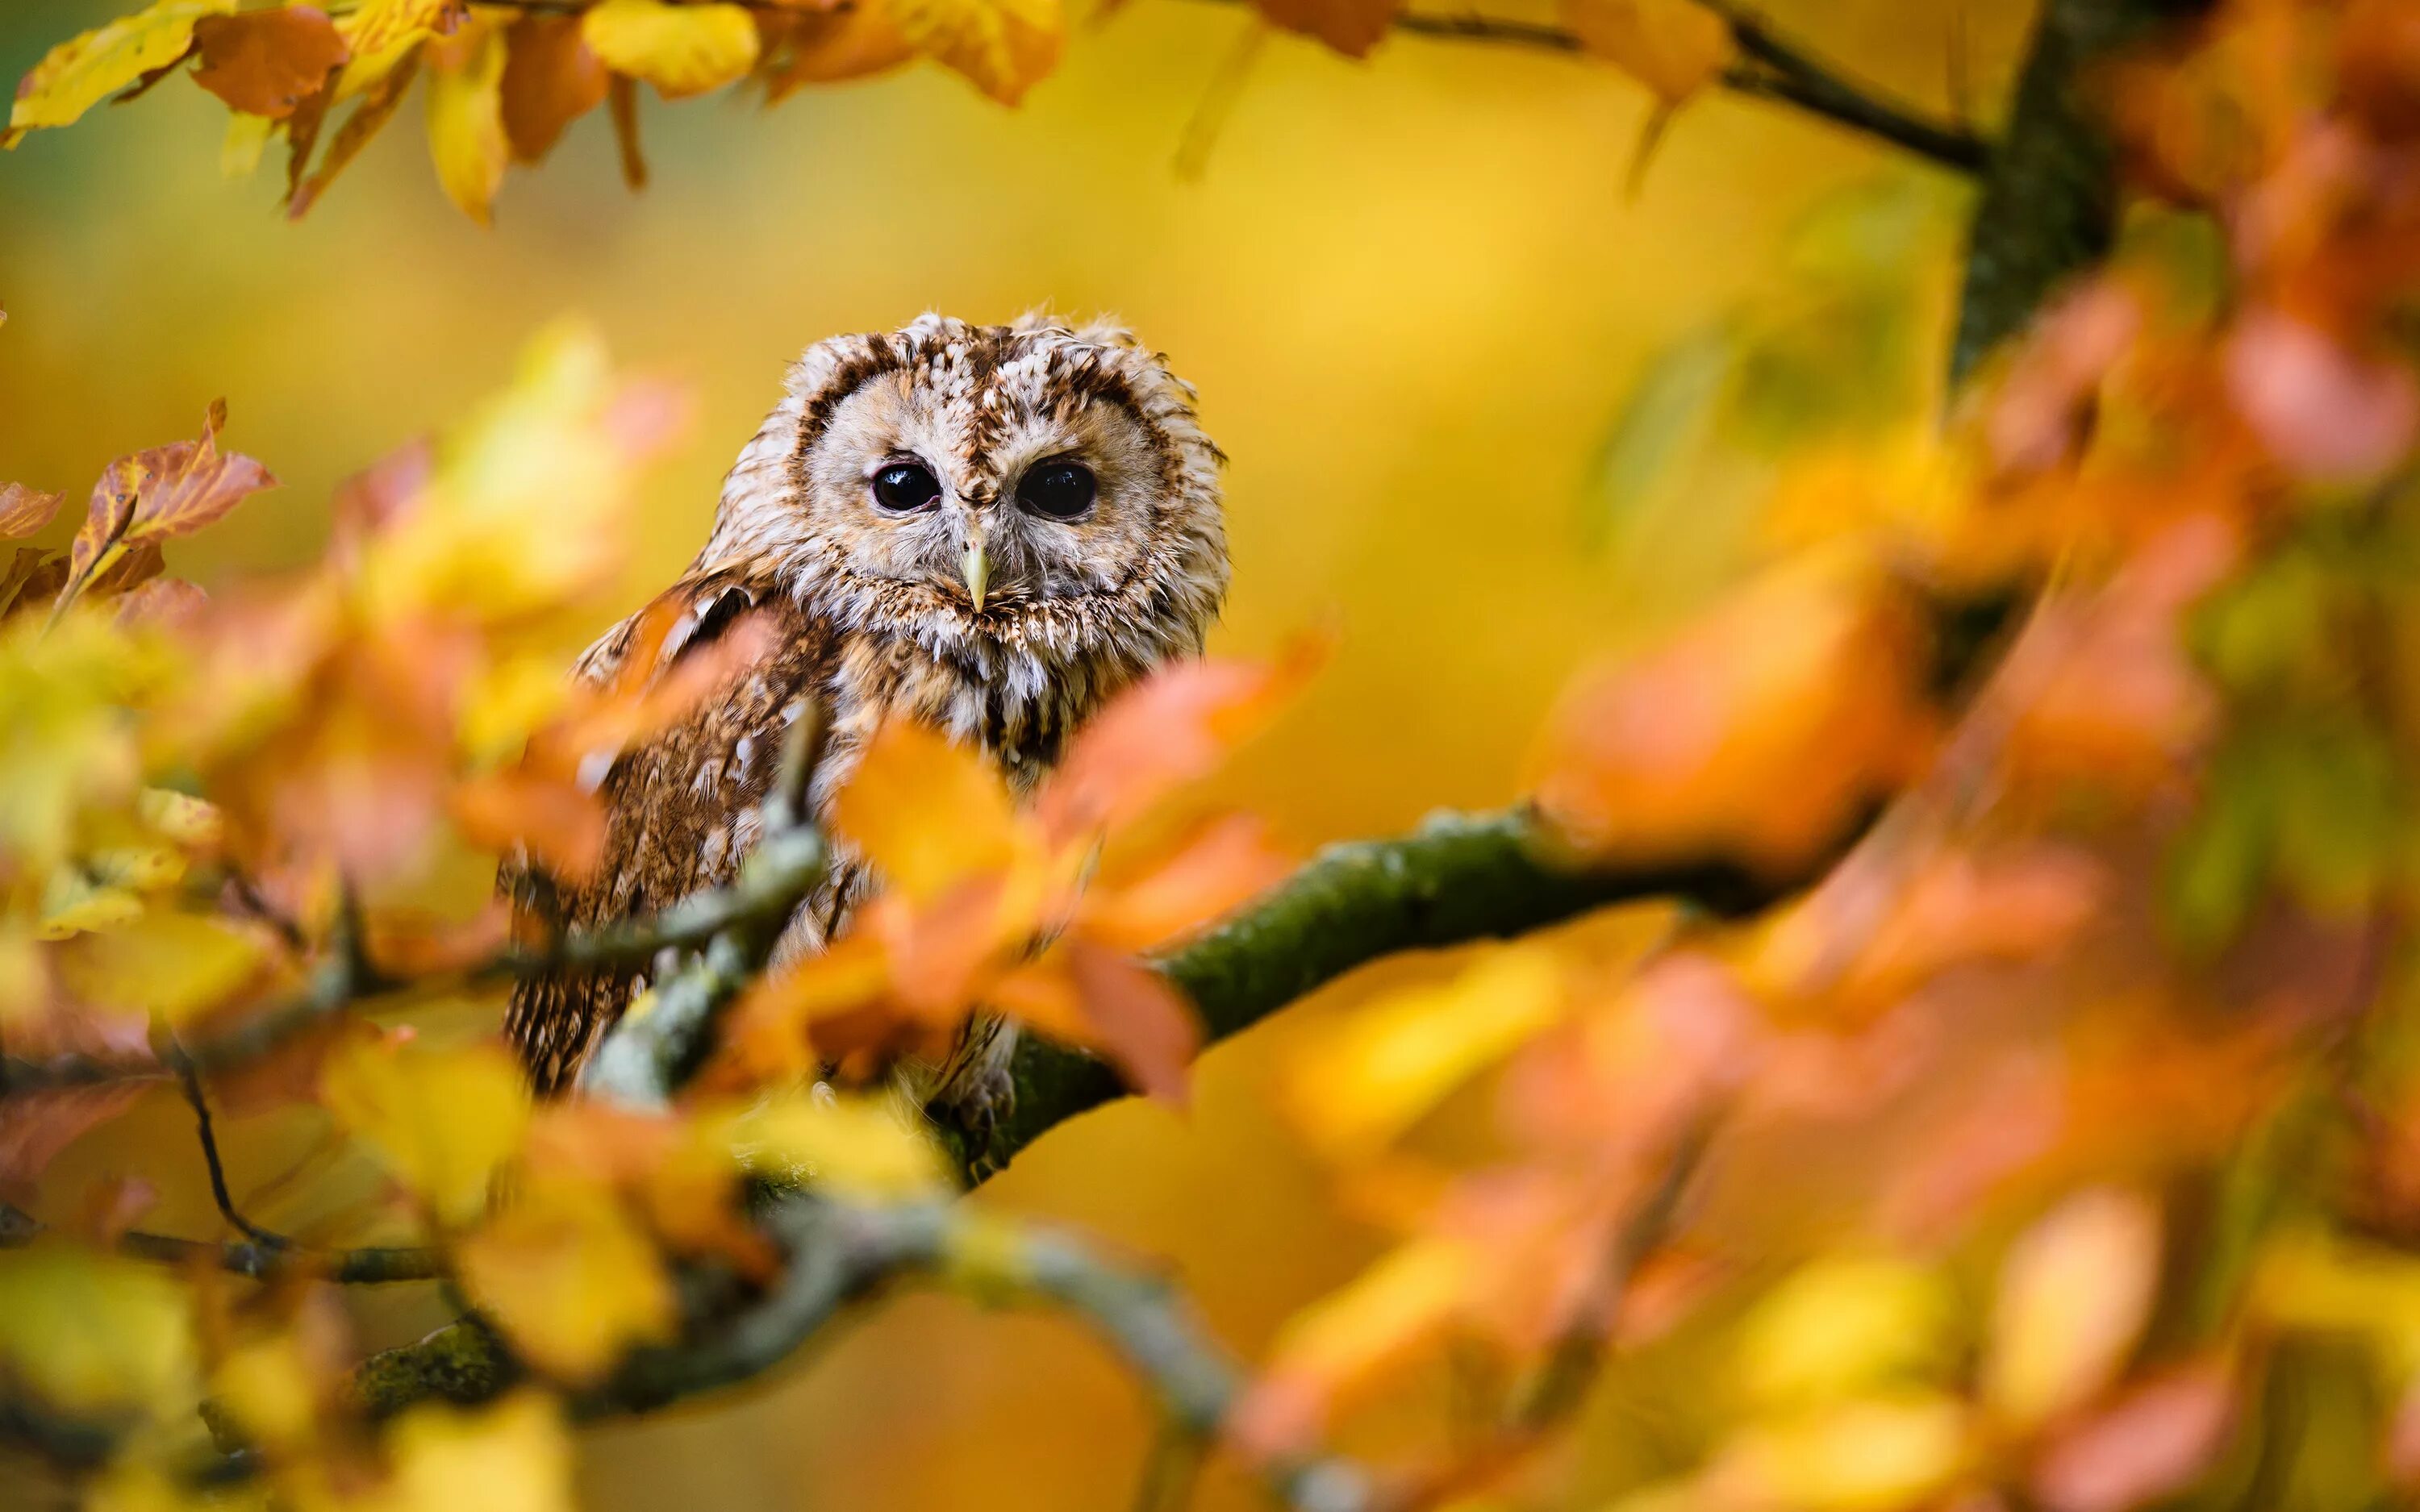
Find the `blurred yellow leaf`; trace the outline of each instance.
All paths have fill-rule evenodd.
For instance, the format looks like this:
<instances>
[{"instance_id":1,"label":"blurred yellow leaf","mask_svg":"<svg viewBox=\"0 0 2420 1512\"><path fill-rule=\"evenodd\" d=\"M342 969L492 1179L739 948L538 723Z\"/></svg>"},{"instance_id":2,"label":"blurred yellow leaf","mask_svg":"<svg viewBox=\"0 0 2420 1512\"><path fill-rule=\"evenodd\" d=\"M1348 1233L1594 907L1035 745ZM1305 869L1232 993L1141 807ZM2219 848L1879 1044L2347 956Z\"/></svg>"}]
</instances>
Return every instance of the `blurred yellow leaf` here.
<instances>
[{"instance_id":1,"label":"blurred yellow leaf","mask_svg":"<svg viewBox=\"0 0 2420 1512\"><path fill-rule=\"evenodd\" d=\"M427 128L430 149L442 187L458 207L481 225L490 224L492 201L502 182L510 155L502 116L502 83L506 54L504 30L485 25L431 47L427 59L431 71L427 95Z\"/></svg>"},{"instance_id":2,"label":"blurred yellow leaf","mask_svg":"<svg viewBox=\"0 0 2420 1512\"><path fill-rule=\"evenodd\" d=\"M1735 1436L1703 1477L1713 1505L1784 1506L1807 1512L1879 1512L1923 1504L1955 1479L1971 1455L1964 1404L1947 1396L1919 1396L1851 1402L1751 1426Z\"/></svg>"},{"instance_id":3,"label":"blurred yellow leaf","mask_svg":"<svg viewBox=\"0 0 2420 1512\"><path fill-rule=\"evenodd\" d=\"M1346 1285L1301 1310L1278 1333L1264 1375L1233 1416L1231 1430L1238 1441L1259 1453L1277 1453L1300 1446L1319 1431L1333 1398L1432 1336L1453 1315L1477 1269L1467 1249L1456 1242L1431 1237L1401 1244Z\"/></svg>"},{"instance_id":4,"label":"blurred yellow leaf","mask_svg":"<svg viewBox=\"0 0 2420 1512\"><path fill-rule=\"evenodd\" d=\"M743 78L756 61L759 42L755 23L745 8L733 4L671 5L659 0L605 0L582 17L582 36L591 51L613 71L651 82L664 98L676 99L711 90Z\"/></svg>"},{"instance_id":5,"label":"blurred yellow leaf","mask_svg":"<svg viewBox=\"0 0 2420 1512\"><path fill-rule=\"evenodd\" d=\"M455 1256L463 1283L473 1300L493 1318L515 1349L550 1374L569 1382L590 1383L607 1373L632 1342L666 1337L676 1316L675 1299L659 1254L607 1188L585 1181L540 1176L521 1184L494 1218L457 1245Z\"/></svg>"},{"instance_id":6,"label":"blurred yellow leaf","mask_svg":"<svg viewBox=\"0 0 2420 1512\"><path fill-rule=\"evenodd\" d=\"M2086 1401L2116 1378L2149 1319L2158 1285L2162 1245L2160 1214L2149 1199L2137 1193L2100 1187L2071 1196L2016 1240L2003 1261L1982 1375L1982 1400L2004 1423L2028 1429Z\"/></svg>"},{"instance_id":7,"label":"blurred yellow leaf","mask_svg":"<svg viewBox=\"0 0 2420 1512\"><path fill-rule=\"evenodd\" d=\"M577 1512L571 1440L555 1399L522 1391L484 1411L467 1412L442 1405L418 1406L401 1416L388 1432L387 1444L395 1473L386 1492L375 1504L379 1512Z\"/></svg>"},{"instance_id":8,"label":"blurred yellow leaf","mask_svg":"<svg viewBox=\"0 0 2420 1512\"><path fill-rule=\"evenodd\" d=\"M1667 103L1677 103L1716 80L1737 51L1728 22L1694 0L1561 0L1562 16L1589 54L1606 60L1642 84Z\"/></svg>"},{"instance_id":9,"label":"blurred yellow leaf","mask_svg":"<svg viewBox=\"0 0 2420 1512\"><path fill-rule=\"evenodd\" d=\"M81 998L97 1009L144 1014L172 1023L221 1003L254 977L264 958L264 944L256 934L219 918L155 907L118 928L79 936L63 948L56 958L62 980Z\"/></svg>"},{"instance_id":10,"label":"blurred yellow leaf","mask_svg":"<svg viewBox=\"0 0 2420 1512\"><path fill-rule=\"evenodd\" d=\"M1921 1384L1948 1367L1955 1352L1956 1297L1946 1277L1931 1268L1890 1257L1831 1257L1805 1265L1767 1293L1741 1325L1738 1341L1741 1384L1749 1396L1765 1407L1790 1409L1816 1406L1889 1387Z\"/></svg>"},{"instance_id":11,"label":"blurred yellow leaf","mask_svg":"<svg viewBox=\"0 0 2420 1512\"><path fill-rule=\"evenodd\" d=\"M170 665L158 645L123 635L102 613L75 612L46 630L39 616L22 616L0 628L0 726L10 737L0 745L0 853L37 875L46 875L64 858L82 808L123 801L138 789L141 759L124 711L162 685Z\"/></svg>"},{"instance_id":12,"label":"blurred yellow leaf","mask_svg":"<svg viewBox=\"0 0 2420 1512\"><path fill-rule=\"evenodd\" d=\"M83 34L53 49L20 83L6 132L0 132L0 146L13 147L27 130L69 125L101 100L136 84L147 72L174 65L190 48L196 20L234 10L236 0L161 0L151 7Z\"/></svg>"},{"instance_id":13,"label":"blurred yellow leaf","mask_svg":"<svg viewBox=\"0 0 2420 1512\"><path fill-rule=\"evenodd\" d=\"M429 38L446 31L461 18L463 0L363 0L362 5L336 17L334 25L350 55L333 88L333 98L339 102L382 85L407 54Z\"/></svg>"},{"instance_id":14,"label":"blurred yellow leaf","mask_svg":"<svg viewBox=\"0 0 2420 1512\"><path fill-rule=\"evenodd\" d=\"M485 1209L491 1172L518 1145L530 1115L525 1078L509 1053L497 1043L483 1041L440 1050L392 1038L353 1040L331 1057L322 1074L321 1100L338 1124L374 1148L400 1181L421 1198L441 1224L463 1224Z\"/></svg>"},{"instance_id":15,"label":"blurred yellow leaf","mask_svg":"<svg viewBox=\"0 0 2420 1512\"><path fill-rule=\"evenodd\" d=\"M721 1132L730 1150L750 1172L779 1180L812 1182L838 1193L870 1198L891 1198L932 1192L943 1178L940 1154L921 1128L908 1125L892 1097L875 1095L825 1099L800 1092L765 1098L735 1115Z\"/></svg>"},{"instance_id":16,"label":"blurred yellow leaf","mask_svg":"<svg viewBox=\"0 0 2420 1512\"><path fill-rule=\"evenodd\" d=\"M1370 1153L1414 1124L1460 1084L1558 1020L1565 1002L1556 957L1543 945L1516 945L1493 952L1441 986L1413 988L1371 1001L1311 1036L1286 1070L1288 1104L1297 1126L1333 1157L1346 1159Z\"/></svg>"},{"instance_id":17,"label":"blurred yellow leaf","mask_svg":"<svg viewBox=\"0 0 2420 1512\"><path fill-rule=\"evenodd\" d=\"M172 1273L46 1240L24 1248L0 1252L0 1358L9 1371L59 1407L72 1412L113 1406L171 1406L194 1386L196 1358L187 1294Z\"/></svg>"},{"instance_id":18,"label":"blurred yellow leaf","mask_svg":"<svg viewBox=\"0 0 2420 1512\"><path fill-rule=\"evenodd\" d=\"M885 8L900 33L917 49L968 78L991 98L1004 104L1016 104L1032 85L1049 72L1059 57L1066 27L1060 0L887 0Z\"/></svg>"},{"instance_id":19,"label":"blurred yellow leaf","mask_svg":"<svg viewBox=\"0 0 2420 1512\"><path fill-rule=\"evenodd\" d=\"M859 768L838 795L832 810L835 829L860 850L897 894L920 904L934 902L965 878L1007 868L1019 853L1019 825L1004 783L978 754L911 720L894 719L884 724L868 744Z\"/></svg>"},{"instance_id":20,"label":"blurred yellow leaf","mask_svg":"<svg viewBox=\"0 0 2420 1512\"><path fill-rule=\"evenodd\" d=\"M2381 1245L2350 1242L2323 1235L2297 1233L2275 1240L2261 1262L2254 1290L2256 1310L2267 1320L2285 1328L2347 1335L2367 1341L2391 1375L2403 1379L2420 1370L2420 1259Z\"/></svg>"},{"instance_id":21,"label":"blurred yellow leaf","mask_svg":"<svg viewBox=\"0 0 2420 1512\"><path fill-rule=\"evenodd\" d=\"M211 1400L230 1414L252 1441L276 1447L303 1440L314 1427L321 1386L316 1372L293 1335L279 1334L240 1342L228 1349L212 1365L209 1381Z\"/></svg>"}]
</instances>

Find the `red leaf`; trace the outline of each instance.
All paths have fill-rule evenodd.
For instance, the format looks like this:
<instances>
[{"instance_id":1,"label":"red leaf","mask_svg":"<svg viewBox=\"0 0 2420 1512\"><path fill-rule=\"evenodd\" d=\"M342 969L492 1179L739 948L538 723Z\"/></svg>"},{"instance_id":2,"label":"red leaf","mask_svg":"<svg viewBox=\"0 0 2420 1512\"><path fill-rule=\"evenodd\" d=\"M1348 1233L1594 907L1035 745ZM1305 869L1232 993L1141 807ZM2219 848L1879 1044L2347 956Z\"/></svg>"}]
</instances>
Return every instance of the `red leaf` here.
<instances>
[{"instance_id":1,"label":"red leaf","mask_svg":"<svg viewBox=\"0 0 2420 1512\"><path fill-rule=\"evenodd\" d=\"M238 111L279 120L289 117L302 100L325 88L333 72L350 57L350 48L325 14L308 6L291 5L278 8L234 15L205 16L194 23L194 36L200 61L194 81Z\"/></svg>"},{"instance_id":2,"label":"red leaf","mask_svg":"<svg viewBox=\"0 0 2420 1512\"><path fill-rule=\"evenodd\" d=\"M252 457L218 452L216 440L225 416L224 400L211 403L201 438L139 452L113 462L94 487L85 521L70 547L70 594L79 594L135 546L191 532L217 519L252 493L277 486L277 480Z\"/></svg>"}]
</instances>

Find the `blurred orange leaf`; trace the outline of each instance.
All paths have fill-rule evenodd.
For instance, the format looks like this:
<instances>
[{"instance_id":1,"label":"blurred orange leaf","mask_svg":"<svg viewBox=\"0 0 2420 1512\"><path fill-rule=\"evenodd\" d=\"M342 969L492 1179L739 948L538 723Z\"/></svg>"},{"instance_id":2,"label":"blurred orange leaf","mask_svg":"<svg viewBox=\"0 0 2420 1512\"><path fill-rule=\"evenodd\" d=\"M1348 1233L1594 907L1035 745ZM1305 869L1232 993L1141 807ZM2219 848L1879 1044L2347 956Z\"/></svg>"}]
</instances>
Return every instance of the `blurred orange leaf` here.
<instances>
[{"instance_id":1,"label":"blurred orange leaf","mask_svg":"<svg viewBox=\"0 0 2420 1512\"><path fill-rule=\"evenodd\" d=\"M1077 938L1065 942L1038 962L1017 969L992 985L985 995L993 1006L1062 1041L1099 1051L1117 1067L1129 1084L1152 1096L1181 1104L1187 1098L1187 1072L1202 1041L1201 1028L1191 1007L1162 975L1125 956Z\"/></svg>"},{"instance_id":2,"label":"blurred orange leaf","mask_svg":"<svg viewBox=\"0 0 2420 1512\"><path fill-rule=\"evenodd\" d=\"M867 745L859 767L833 802L833 825L842 838L859 849L899 895L917 903L930 903L970 875L1007 870L1027 847L1006 787L982 756L911 720L887 720Z\"/></svg>"},{"instance_id":3,"label":"blurred orange leaf","mask_svg":"<svg viewBox=\"0 0 2420 1512\"><path fill-rule=\"evenodd\" d=\"M1255 8L1267 21L1279 27L1313 38L1350 57L1366 57L1383 39L1404 8L1404 0L1255 0Z\"/></svg>"},{"instance_id":4,"label":"blurred orange leaf","mask_svg":"<svg viewBox=\"0 0 2420 1512\"><path fill-rule=\"evenodd\" d=\"M1079 902L1076 923L1087 938L1121 951L1139 952L1159 948L1230 911L1280 880L1289 860L1267 842L1261 822L1249 815L1233 815L1211 825L1177 852L1139 876L1097 879Z\"/></svg>"},{"instance_id":5,"label":"blurred orange leaf","mask_svg":"<svg viewBox=\"0 0 2420 1512\"><path fill-rule=\"evenodd\" d=\"M1697 855L1711 847L1776 869L1801 861L1840 836L1858 809L1910 774L1928 748L1931 724L1920 697L1921 652L1907 607L1877 581L1816 568L1770 575L1652 656L1589 673L1566 695L1545 735L1538 798L1545 816L1588 853L1652 856Z\"/></svg>"}]
</instances>

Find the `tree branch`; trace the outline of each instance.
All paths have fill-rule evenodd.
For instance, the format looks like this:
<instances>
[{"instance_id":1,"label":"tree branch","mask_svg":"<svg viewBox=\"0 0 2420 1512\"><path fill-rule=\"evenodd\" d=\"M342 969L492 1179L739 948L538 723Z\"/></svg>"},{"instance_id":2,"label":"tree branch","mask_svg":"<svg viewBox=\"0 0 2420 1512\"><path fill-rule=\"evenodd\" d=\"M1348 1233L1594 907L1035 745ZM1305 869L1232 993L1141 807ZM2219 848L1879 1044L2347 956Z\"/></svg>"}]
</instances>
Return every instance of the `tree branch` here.
<instances>
[{"instance_id":1,"label":"tree branch","mask_svg":"<svg viewBox=\"0 0 2420 1512\"><path fill-rule=\"evenodd\" d=\"M1617 903L1670 898L1713 916L1738 917L1769 907L1820 875L1820 864L1788 873L1761 873L1720 860L1632 867L1581 867L1554 856L1549 840L1528 810L1483 814L1439 813L1404 839L1331 845L1282 884L1201 938L1162 958L1157 964L1198 1008L1208 1041L1227 1039L1354 967L1383 956L1515 935ZM1052 1126L1126 1092L1111 1069L1088 1055L1028 1034L1021 1038L1011 1069L1015 1103L979 1148L964 1128L941 1130L970 1181L988 1176Z\"/></svg>"},{"instance_id":2,"label":"tree branch","mask_svg":"<svg viewBox=\"0 0 2420 1512\"><path fill-rule=\"evenodd\" d=\"M371 1285L440 1279L450 1273L441 1250L420 1246L371 1247L326 1250L302 1245L277 1235L259 1240L216 1242L188 1239L137 1230L119 1235L115 1243L116 1252L127 1257L176 1267L203 1263L256 1281L301 1275L348 1285ZM16 1206L0 1203L0 1251L32 1243L46 1227Z\"/></svg>"}]
</instances>

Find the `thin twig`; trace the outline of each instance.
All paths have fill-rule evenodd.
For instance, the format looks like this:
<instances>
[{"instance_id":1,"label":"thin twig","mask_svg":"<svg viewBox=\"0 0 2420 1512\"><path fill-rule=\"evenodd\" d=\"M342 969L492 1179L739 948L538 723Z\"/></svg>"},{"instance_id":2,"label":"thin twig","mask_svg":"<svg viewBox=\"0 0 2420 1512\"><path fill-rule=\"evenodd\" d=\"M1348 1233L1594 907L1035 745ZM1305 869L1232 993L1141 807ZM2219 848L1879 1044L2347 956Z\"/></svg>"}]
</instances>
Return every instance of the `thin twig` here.
<instances>
[{"instance_id":1,"label":"thin twig","mask_svg":"<svg viewBox=\"0 0 2420 1512\"><path fill-rule=\"evenodd\" d=\"M195 1116L197 1139L205 1159L212 1196L223 1218L244 1236L271 1250L291 1247L289 1239L256 1226L240 1212L230 1192L215 1134L213 1119L198 1072L187 1059L178 1064L179 1078L185 1098Z\"/></svg>"}]
</instances>

